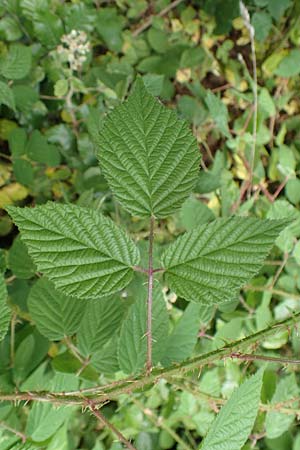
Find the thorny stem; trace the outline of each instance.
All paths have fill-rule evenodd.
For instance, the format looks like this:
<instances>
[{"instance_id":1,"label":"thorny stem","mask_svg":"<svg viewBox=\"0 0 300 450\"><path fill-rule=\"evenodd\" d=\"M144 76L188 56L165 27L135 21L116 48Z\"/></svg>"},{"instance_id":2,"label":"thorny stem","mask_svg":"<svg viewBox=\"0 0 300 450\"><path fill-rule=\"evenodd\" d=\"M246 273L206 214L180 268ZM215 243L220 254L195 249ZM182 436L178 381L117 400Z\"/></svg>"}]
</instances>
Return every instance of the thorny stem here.
<instances>
[{"instance_id":1,"label":"thorny stem","mask_svg":"<svg viewBox=\"0 0 300 450\"><path fill-rule=\"evenodd\" d=\"M148 256L149 254L148 263L148 285L147 308L147 350L146 371L148 375L151 372L152 368L152 314L153 292L153 253L154 231L154 226L155 220L153 216L150 219L149 244L149 249Z\"/></svg>"},{"instance_id":2,"label":"thorny stem","mask_svg":"<svg viewBox=\"0 0 300 450\"><path fill-rule=\"evenodd\" d=\"M132 450L136 450L136 449L125 437L102 413L97 409L97 405L92 401L87 399L86 403L89 407L90 410L95 417L103 424L108 428L118 437L119 441L123 443L128 449Z\"/></svg>"},{"instance_id":3,"label":"thorny stem","mask_svg":"<svg viewBox=\"0 0 300 450\"><path fill-rule=\"evenodd\" d=\"M263 361L279 363L284 364L295 364L299 365L300 364L300 360L290 359L282 357L273 357L265 355L261 355L243 354L236 352L237 353L233 353L229 356L232 358L240 359L246 361Z\"/></svg>"},{"instance_id":4,"label":"thorny stem","mask_svg":"<svg viewBox=\"0 0 300 450\"><path fill-rule=\"evenodd\" d=\"M87 399L100 403L115 399L122 394L130 394L137 390L149 387L156 383L160 380L200 368L221 360L232 357L232 354L238 353L247 348L251 348L251 345L255 344L272 335L283 328L287 329L300 321L300 311L292 316L267 328L257 332L237 341L228 344L224 347L207 353L201 354L177 364L174 364L166 368L153 369L149 374L142 374L105 385L84 389L77 391L51 393L49 392L28 392L0 393L0 401L31 401L46 402L58 405L60 404L73 405L86 405ZM280 357L277 362L287 364ZM288 363L294 363L293 359Z\"/></svg>"}]
</instances>

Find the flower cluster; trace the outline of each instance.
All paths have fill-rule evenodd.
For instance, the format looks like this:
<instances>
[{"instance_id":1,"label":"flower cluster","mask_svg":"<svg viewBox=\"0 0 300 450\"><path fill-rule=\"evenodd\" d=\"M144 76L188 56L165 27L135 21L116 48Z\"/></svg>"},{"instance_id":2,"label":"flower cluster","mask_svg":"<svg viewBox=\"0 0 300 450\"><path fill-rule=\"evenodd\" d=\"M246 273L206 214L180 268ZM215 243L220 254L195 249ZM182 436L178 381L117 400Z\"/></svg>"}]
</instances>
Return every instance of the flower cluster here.
<instances>
[{"instance_id":1,"label":"flower cluster","mask_svg":"<svg viewBox=\"0 0 300 450\"><path fill-rule=\"evenodd\" d=\"M90 44L84 31L73 30L68 34L62 36L61 40L62 44L57 47L57 52L63 62L68 62L69 66L72 71L78 71L86 60L88 54L90 50Z\"/></svg>"}]
</instances>

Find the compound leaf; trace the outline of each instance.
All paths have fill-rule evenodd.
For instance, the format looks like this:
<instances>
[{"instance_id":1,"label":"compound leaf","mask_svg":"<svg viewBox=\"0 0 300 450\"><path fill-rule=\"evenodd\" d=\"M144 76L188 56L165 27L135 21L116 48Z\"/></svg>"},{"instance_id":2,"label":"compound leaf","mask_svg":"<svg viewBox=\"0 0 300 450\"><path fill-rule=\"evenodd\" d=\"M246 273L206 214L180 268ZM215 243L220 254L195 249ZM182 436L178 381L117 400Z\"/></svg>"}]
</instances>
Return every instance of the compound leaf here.
<instances>
[{"instance_id":1,"label":"compound leaf","mask_svg":"<svg viewBox=\"0 0 300 450\"><path fill-rule=\"evenodd\" d=\"M8 207L7 209L20 230L22 239L27 245L29 252L37 266L38 270L42 272L55 284L56 288L68 295L73 295L80 298L86 297L95 298L110 294L124 288L130 281L133 275L133 267L139 262L139 253L133 241L109 219L105 217L98 211L73 205L65 205L53 203L31 208Z\"/></svg>"},{"instance_id":2,"label":"compound leaf","mask_svg":"<svg viewBox=\"0 0 300 450\"><path fill-rule=\"evenodd\" d=\"M138 79L135 84L134 90L127 101L115 109L107 118L99 136L95 139L99 146L99 158L103 172L107 179L112 190L121 204L132 214L140 217L155 216L159 218L168 216L176 211L191 192L197 180L200 156L195 139L185 122L178 119L174 111L167 109L157 101L146 89L142 80Z\"/></svg>"},{"instance_id":3,"label":"compound leaf","mask_svg":"<svg viewBox=\"0 0 300 450\"><path fill-rule=\"evenodd\" d=\"M202 225L180 237L168 247L162 257L162 262L166 270L166 280L170 287L179 295L188 300L196 302L200 301L207 304L217 304L232 300L240 288L256 274L261 267L275 240L284 227L289 223L284 220L260 220L255 218L231 217L224 219L218 219L208 224Z\"/></svg>"},{"instance_id":4,"label":"compound leaf","mask_svg":"<svg viewBox=\"0 0 300 450\"><path fill-rule=\"evenodd\" d=\"M231 397L221 410L211 427L200 448L202 450L240 450L246 441L252 429L258 412L262 382L263 371L259 370L256 374L247 380L237 389L233 393Z\"/></svg>"},{"instance_id":5,"label":"compound leaf","mask_svg":"<svg viewBox=\"0 0 300 450\"><path fill-rule=\"evenodd\" d=\"M146 362L146 343L147 305L146 300L148 291L144 288L139 290L137 297L133 305L129 308L128 315L122 325L119 346L119 361L120 367L126 374L134 373L142 369ZM156 286L153 292L152 330L152 357L154 366L159 362L164 352L168 331L168 316L165 301L160 286Z\"/></svg>"},{"instance_id":6,"label":"compound leaf","mask_svg":"<svg viewBox=\"0 0 300 450\"><path fill-rule=\"evenodd\" d=\"M86 304L86 303L81 300L66 296L66 295L54 289L53 284L46 279L42 278L36 282L30 292L28 300L28 305L31 316L41 334L54 341L62 339L66 336L71 336L78 330Z\"/></svg>"},{"instance_id":7,"label":"compound leaf","mask_svg":"<svg viewBox=\"0 0 300 450\"><path fill-rule=\"evenodd\" d=\"M7 332L9 326L11 315L11 313L9 307L8 307L6 302L7 298L7 291L5 282L4 277L1 273L0 276L0 342L4 338Z\"/></svg>"}]
</instances>

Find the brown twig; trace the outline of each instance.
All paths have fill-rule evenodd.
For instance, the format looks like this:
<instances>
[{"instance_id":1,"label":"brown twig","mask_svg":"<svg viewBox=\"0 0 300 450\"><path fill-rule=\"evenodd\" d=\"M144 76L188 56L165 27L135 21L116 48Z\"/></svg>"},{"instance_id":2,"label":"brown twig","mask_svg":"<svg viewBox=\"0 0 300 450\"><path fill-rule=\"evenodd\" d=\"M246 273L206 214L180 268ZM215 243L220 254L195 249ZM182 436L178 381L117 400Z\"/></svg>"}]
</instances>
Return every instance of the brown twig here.
<instances>
[{"instance_id":1,"label":"brown twig","mask_svg":"<svg viewBox=\"0 0 300 450\"><path fill-rule=\"evenodd\" d=\"M0 421L0 428L2 428L12 433L16 436L20 438L22 441L22 443L25 443L27 439L26 435L23 433L11 427L4 422L2 421Z\"/></svg>"},{"instance_id":2,"label":"brown twig","mask_svg":"<svg viewBox=\"0 0 300 450\"><path fill-rule=\"evenodd\" d=\"M141 33L151 26L152 23L155 16L156 15L151 15L146 21L132 32L132 37L136 37ZM175 0L157 14L158 17L162 17L165 15L181 3L184 0Z\"/></svg>"},{"instance_id":3,"label":"brown twig","mask_svg":"<svg viewBox=\"0 0 300 450\"><path fill-rule=\"evenodd\" d=\"M157 417L151 409L147 408L139 401L137 399L131 398L131 400L149 419L155 426L164 430L179 444L182 449L189 450L193 450L172 428L168 426L168 424L164 421L162 417Z\"/></svg>"},{"instance_id":4,"label":"brown twig","mask_svg":"<svg viewBox=\"0 0 300 450\"><path fill-rule=\"evenodd\" d=\"M129 450L137 450L113 424L101 413L99 409L97 409L97 405L92 401L90 400L86 400L86 403L93 415L103 424L108 428L118 437L119 441L123 443Z\"/></svg>"},{"instance_id":5,"label":"brown twig","mask_svg":"<svg viewBox=\"0 0 300 450\"><path fill-rule=\"evenodd\" d=\"M236 353L232 353L229 357L234 359L238 359L246 361L262 361L279 363L284 364L294 364L298 365L300 364L300 360L296 360L287 358L279 357L275 357L264 355L260 355L244 354L237 352ZM228 357L227 355L226 358Z\"/></svg>"}]
</instances>

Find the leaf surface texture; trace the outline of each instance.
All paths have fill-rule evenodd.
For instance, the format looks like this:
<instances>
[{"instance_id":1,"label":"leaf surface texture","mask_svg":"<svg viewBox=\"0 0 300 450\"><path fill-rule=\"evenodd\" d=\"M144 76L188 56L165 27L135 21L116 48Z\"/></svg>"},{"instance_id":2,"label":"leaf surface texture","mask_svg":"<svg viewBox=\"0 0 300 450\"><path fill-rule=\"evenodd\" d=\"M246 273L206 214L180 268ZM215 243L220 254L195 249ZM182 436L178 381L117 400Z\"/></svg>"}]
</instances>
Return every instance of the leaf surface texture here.
<instances>
[{"instance_id":1,"label":"leaf surface texture","mask_svg":"<svg viewBox=\"0 0 300 450\"><path fill-rule=\"evenodd\" d=\"M207 304L217 304L232 300L237 294L238 290L258 272L272 247L276 238L287 224L285 220L262 220L254 218L230 217L215 220L209 224L205 224L183 235L170 245L162 256L162 263L166 270L166 280L169 286L179 295L188 300L195 301L200 301Z\"/></svg>"},{"instance_id":2,"label":"leaf surface texture","mask_svg":"<svg viewBox=\"0 0 300 450\"><path fill-rule=\"evenodd\" d=\"M107 118L96 140L100 149L98 154L101 166L111 188L119 202L132 214L140 217L155 216L159 218L169 216L178 209L192 190L197 180L200 157L196 141L186 123L178 119L175 112L166 108L155 99L146 89L141 79L137 79L134 89L128 100L116 108Z\"/></svg>"},{"instance_id":3,"label":"leaf surface texture","mask_svg":"<svg viewBox=\"0 0 300 450\"><path fill-rule=\"evenodd\" d=\"M110 220L97 211L92 209L79 207L74 205L65 205L52 203L32 208L7 207L9 212L20 229L23 242L27 245L29 252L37 266L38 270L45 274L55 285L59 289L66 294L82 298L97 298L117 291L124 288L131 280L133 273L133 266L137 265L139 260L139 253L133 241L119 228Z\"/></svg>"},{"instance_id":4,"label":"leaf surface texture","mask_svg":"<svg viewBox=\"0 0 300 450\"><path fill-rule=\"evenodd\" d=\"M67 336L72 336L78 330L86 304L81 299L77 299L73 297L69 297L55 289L52 283L44 278L38 280L31 290L28 300L28 305L31 316L41 334L53 341L62 339Z\"/></svg>"}]
</instances>

